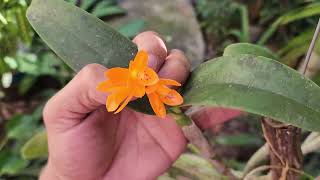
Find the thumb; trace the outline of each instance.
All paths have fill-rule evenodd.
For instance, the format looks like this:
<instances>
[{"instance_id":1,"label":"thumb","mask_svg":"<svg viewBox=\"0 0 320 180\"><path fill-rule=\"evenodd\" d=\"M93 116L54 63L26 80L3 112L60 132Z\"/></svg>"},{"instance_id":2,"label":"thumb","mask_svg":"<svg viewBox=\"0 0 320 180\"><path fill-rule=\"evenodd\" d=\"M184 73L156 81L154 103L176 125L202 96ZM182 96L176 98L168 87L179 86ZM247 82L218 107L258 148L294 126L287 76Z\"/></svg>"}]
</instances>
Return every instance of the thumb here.
<instances>
[{"instance_id":1,"label":"thumb","mask_svg":"<svg viewBox=\"0 0 320 180\"><path fill-rule=\"evenodd\" d=\"M108 69L98 64L89 64L82 69L67 85L48 101L44 109L43 113L44 121L49 132L51 128L58 128L62 130L67 129L74 126L79 123L90 113L99 107L104 105L107 95L103 93L96 90L97 84L105 79L104 72Z\"/></svg>"}]
</instances>

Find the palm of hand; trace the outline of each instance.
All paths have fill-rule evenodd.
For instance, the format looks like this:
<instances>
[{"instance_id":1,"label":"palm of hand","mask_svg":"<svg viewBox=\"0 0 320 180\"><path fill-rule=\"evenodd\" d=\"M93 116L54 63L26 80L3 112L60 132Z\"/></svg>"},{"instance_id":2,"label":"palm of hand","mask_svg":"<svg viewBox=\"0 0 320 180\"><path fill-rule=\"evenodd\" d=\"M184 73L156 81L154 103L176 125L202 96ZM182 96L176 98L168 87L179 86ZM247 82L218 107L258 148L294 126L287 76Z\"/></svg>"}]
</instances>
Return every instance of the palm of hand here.
<instances>
[{"instance_id":1,"label":"palm of hand","mask_svg":"<svg viewBox=\"0 0 320 180\"><path fill-rule=\"evenodd\" d=\"M119 115L114 115L105 111L105 107L101 107L90 115L79 125L59 135L59 137L54 137L55 141L52 152L60 154L51 154L52 159L49 160L54 162L56 171L59 172L58 177L63 177L67 179L135 179L140 180L149 179L153 179L163 173L184 149L186 141L181 132L172 119L168 118L163 120L152 116L145 115L126 109ZM92 172L95 172L95 177L92 176ZM59 150L54 149L59 146ZM58 157L58 159L53 159L54 157Z\"/></svg>"}]
</instances>

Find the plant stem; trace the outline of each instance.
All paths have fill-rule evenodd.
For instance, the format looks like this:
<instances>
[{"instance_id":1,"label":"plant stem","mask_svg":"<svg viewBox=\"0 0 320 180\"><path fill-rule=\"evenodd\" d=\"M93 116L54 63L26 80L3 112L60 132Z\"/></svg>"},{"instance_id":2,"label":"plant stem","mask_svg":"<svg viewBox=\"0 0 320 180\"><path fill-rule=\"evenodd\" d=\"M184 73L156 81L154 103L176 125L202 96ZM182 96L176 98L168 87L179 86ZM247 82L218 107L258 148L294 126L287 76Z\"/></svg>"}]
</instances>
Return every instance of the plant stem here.
<instances>
[{"instance_id":1,"label":"plant stem","mask_svg":"<svg viewBox=\"0 0 320 180\"><path fill-rule=\"evenodd\" d=\"M298 170L302 169L302 162L303 158L301 148L301 129L290 125L283 125L280 127L276 127L273 125L277 122L269 118L264 118L262 122L263 132L268 145L269 145L270 159L270 166L278 166L283 168L271 169L272 179L278 179L297 180L300 178L300 174L293 171L287 171L292 168Z\"/></svg>"},{"instance_id":2,"label":"plant stem","mask_svg":"<svg viewBox=\"0 0 320 180\"><path fill-rule=\"evenodd\" d=\"M170 113L172 117L176 120L177 124L181 127L183 133L187 140L196 147L199 151L201 156L204 158L220 173L227 176L229 180L234 180L238 179L233 175L228 167L219 159L216 156L210 144L203 134L199 127L194 123L192 119L183 113L180 108L176 107L170 109Z\"/></svg>"}]
</instances>

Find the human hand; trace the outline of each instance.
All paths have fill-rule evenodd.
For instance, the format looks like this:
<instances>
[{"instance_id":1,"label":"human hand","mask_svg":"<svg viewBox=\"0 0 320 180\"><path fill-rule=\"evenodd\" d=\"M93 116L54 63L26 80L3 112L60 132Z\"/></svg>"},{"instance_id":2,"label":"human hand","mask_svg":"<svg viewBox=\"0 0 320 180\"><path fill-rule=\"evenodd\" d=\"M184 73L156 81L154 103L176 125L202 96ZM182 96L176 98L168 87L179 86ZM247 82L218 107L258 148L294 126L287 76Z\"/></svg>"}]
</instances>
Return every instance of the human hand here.
<instances>
[{"instance_id":1,"label":"human hand","mask_svg":"<svg viewBox=\"0 0 320 180\"><path fill-rule=\"evenodd\" d=\"M154 179L163 173L176 159L183 151L186 145L186 141L181 131L172 118L160 119L154 116L146 115L131 110L127 108L118 114L107 113L105 106L106 95L95 90L98 83L104 80L103 75L107 68L97 64L92 64L83 68L73 79L73 80L52 98L48 102L44 110L44 120L48 135L49 156L48 163L41 176L41 180L88 180L111 179L117 180L126 179L135 180ZM149 54L149 66L153 68L158 73L160 77L172 79L184 84L190 70L190 66L187 59L181 51L172 50L167 57L167 50L162 40L154 32L144 32L137 36L134 40L139 49L145 49Z\"/></svg>"},{"instance_id":2,"label":"human hand","mask_svg":"<svg viewBox=\"0 0 320 180\"><path fill-rule=\"evenodd\" d=\"M50 99L45 108L43 114L48 136L49 152L49 157L47 165L39 179L44 180L99 180L109 179L120 180L124 179L137 180L154 179L163 173L177 158L184 150L186 146L186 140L181 131L172 118L160 119L156 117L135 112L127 108L118 114L108 113L105 107L106 95L96 90L97 84L103 81L106 68L97 64L91 64L82 69L67 86ZM162 40L154 32L145 32L138 35L134 40L139 49L145 49L149 54L149 65L163 78L173 79L183 84L189 73L190 65L183 53L178 50L172 50L167 56L167 50ZM236 111L224 110L220 108L206 108L193 116L197 124L204 129L231 118L240 113ZM213 114L219 117L214 119Z\"/></svg>"}]
</instances>

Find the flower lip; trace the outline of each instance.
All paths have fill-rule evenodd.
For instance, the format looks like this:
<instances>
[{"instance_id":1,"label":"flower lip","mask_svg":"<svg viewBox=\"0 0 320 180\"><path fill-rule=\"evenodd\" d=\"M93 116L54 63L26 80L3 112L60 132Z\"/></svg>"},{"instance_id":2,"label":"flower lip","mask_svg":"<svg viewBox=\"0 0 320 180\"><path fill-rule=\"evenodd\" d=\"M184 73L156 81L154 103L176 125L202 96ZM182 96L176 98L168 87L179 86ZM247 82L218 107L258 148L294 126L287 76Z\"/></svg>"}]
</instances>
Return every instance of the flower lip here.
<instances>
[{"instance_id":1,"label":"flower lip","mask_svg":"<svg viewBox=\"0 0 320 180\"><path fill-rule=\"evenodd\" d=\"M150 86L147 87L146 90L147 95L152 108L156 114L157 116L162 117L162 118L166 116L166 112L164 104L171 106L175 106L180 105L183 103L183 99L181 95L175 90L171 89L167 86L181 86L181 84L176 81L169 79L160 79L157 84Z\"/></svg>"}]
</instances>

